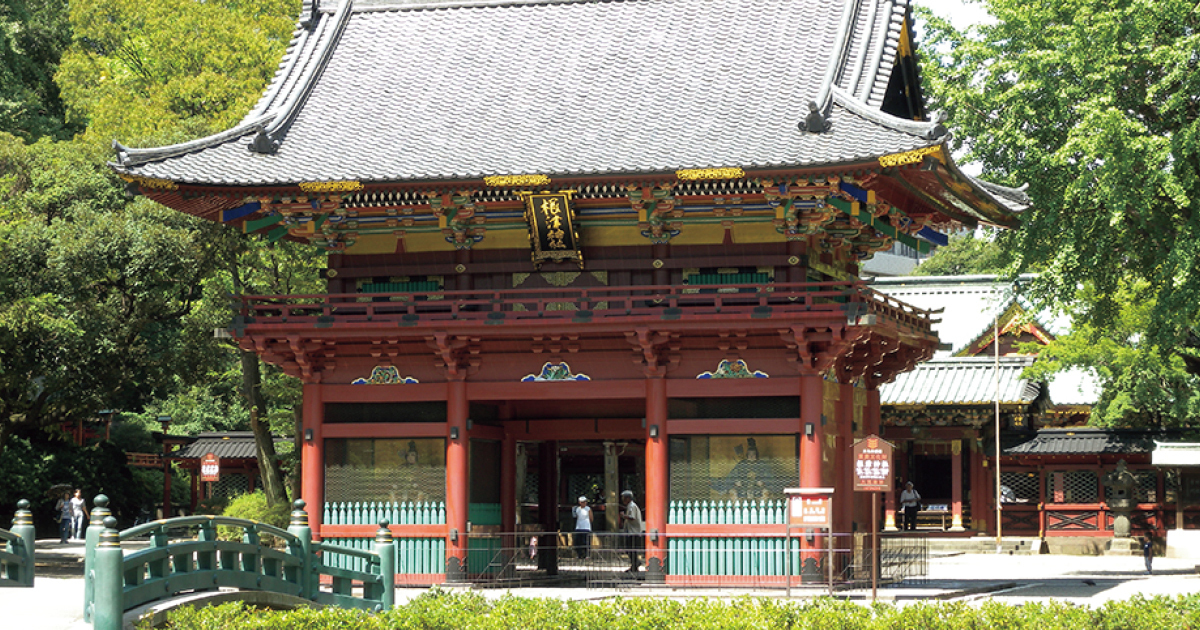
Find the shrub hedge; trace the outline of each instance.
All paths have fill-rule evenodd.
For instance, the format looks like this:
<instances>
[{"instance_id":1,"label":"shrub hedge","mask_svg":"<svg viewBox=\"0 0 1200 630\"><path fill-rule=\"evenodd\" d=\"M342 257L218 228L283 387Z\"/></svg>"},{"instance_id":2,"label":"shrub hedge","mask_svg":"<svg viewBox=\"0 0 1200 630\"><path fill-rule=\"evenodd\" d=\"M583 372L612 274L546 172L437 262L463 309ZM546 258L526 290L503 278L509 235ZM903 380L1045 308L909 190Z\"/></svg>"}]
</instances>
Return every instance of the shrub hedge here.
<instances>
[{"instance_id":1,"label":"shrub hedge","mask_svg":"<svg viewBox=\"0 0 1200 630\"><path fill-rule=\"evenodd\" d=\"M1200 595L1147 598L1138 597L1093 608L1057 602L1011 605L989 600L975 606L962 603L917 603L901 606L884 604L866 605L834 599L792 600L745 597L731 600L693 599L683 601L661 598L622 598L593 602L534 599L506 596L490 601L476 593L449 593L435 588L404 606L379 614L336 608L263 611L235 603L200 609L182 608L169 614L167 627L176 630L290 630L507 630L515 628L564 628L576 630L731 629L860 630L1178 630L1200 628Z\"/></svg>"}]
</instances>

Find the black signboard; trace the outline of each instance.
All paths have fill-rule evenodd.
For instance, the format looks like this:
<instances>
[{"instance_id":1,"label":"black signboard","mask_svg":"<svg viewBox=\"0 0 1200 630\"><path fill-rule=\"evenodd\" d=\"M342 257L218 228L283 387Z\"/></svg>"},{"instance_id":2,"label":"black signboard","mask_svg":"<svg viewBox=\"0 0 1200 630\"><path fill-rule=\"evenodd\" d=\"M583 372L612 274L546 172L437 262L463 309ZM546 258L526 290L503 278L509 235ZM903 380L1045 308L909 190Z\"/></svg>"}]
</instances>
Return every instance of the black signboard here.
<instances>
[{"instance_id":1,"label":"black signboard","mask_svg":"<svg viewBox=\"0 0 1200 630\"><path fill-rule=\"evenodd\" d=\"M583 260L579 245L579 238L575 229L573 208L571 202L574 191L560 191L558 192L520 193L526 203L526 219L529 226L533 261L536 267L546 260L558 261L569 260L578 262L582 269Z\"/></svg>"}]
</instances>

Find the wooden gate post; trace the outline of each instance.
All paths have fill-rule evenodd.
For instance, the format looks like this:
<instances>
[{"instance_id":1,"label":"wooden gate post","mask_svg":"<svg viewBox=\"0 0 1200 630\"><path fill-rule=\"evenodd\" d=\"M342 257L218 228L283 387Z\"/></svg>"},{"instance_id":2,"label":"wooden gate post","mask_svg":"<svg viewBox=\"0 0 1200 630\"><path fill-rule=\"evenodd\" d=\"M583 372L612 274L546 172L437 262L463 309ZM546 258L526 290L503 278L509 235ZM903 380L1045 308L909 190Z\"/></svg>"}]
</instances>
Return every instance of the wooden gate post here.
<instances>
[{"instance_id":1,"label":"wooden gate post","mask_svg":"<svg viewBox=\"0 0 1200 630\"><path fill-rule=\"evenodd\" d=\"M301 561L298 578L299 591L298 596L306 599L315 600L316 592L320 584L314 584L313 574L312 533L308 523L308 515L304 509L306 505L305 500L297 499L293 504L294 509L291 513L289 525L287 531L299 539L299 547L289 544L289 553L298 557Z\"/></svg>"},{"instance_id":2,"label":"wooden gate post","mask_svg":"<svg viewBox=\"0 0 1200 630\"><path fill-rule=\"evenodd\" d=\"M36 537L29 500L22 499L18 501L11 532L21 537L21 553L24 557L24 562L20 568L17 580L20 585L30 587L34 586L34 572L35 568L34 557Z\"/></svg>"},{"instance_id":3,"label":"wooden gate post","mask_svg":"<svg viewBox=\"0 0 1200 630\"><path fill-rule=\"evenodd\" d=\"M375 540L375 550L380 560L380 591L381 610L391 610L395 604L395 567L396 555L394 539L389 527L389 521L385 520L379 523L380 528L377 532Z\"/></svg>"},{"instance_id":4,"label":"wooden gate post","mask_svg":"<svg viewBox=\"0 0 1200 630\"><path fill-rule=\"evenodd\" d=\"M103 529L94 553L95 588L94 592L93 625L94 630L122 630L124 609L123 584L123 554L118 531L116 530L117 522L113 516L107 516L103 522Z\"/></svg>"},{"instance_id":5,"label":"wooden gate post","mask_svg":"<svg viewBox=\"0 0 1200 630\"><path fill-rule=\"evenodd\" d=\"M95 553L101 532L105 529L104 520L112 515L108 507L109 503L108 496L99 493L93 500L93 509L90 514L88 525L85 531L85 561L84 574L85 578L84 591L84 622L93 622L95 595L95 578L94 574L95 562Z\"/></svg>"}]
</instances>

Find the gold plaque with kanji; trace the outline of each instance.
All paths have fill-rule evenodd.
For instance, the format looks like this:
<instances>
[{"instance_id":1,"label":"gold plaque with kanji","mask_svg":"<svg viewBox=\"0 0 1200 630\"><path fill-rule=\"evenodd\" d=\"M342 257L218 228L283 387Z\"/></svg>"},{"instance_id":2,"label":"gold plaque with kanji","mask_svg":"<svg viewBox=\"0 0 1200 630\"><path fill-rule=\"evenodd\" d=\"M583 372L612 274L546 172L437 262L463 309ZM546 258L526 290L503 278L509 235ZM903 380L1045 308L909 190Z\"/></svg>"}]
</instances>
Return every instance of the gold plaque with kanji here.
<instances>
[{"instance_id":1,"label":"gold plaque with kanji","mask_svg":"<svg viewBox=\"0 0 1200 630\"><path fill-rule=\"evenodd\" d=\"M526 204L526 219L529 226L529 236L532 250L531 255L535 266L539 266L546 261L560 261L569 260L577 262L583 268L583 260L571 202L574 191L560 191L535 193L519 192Z\"/></svg>"}]
</instances>

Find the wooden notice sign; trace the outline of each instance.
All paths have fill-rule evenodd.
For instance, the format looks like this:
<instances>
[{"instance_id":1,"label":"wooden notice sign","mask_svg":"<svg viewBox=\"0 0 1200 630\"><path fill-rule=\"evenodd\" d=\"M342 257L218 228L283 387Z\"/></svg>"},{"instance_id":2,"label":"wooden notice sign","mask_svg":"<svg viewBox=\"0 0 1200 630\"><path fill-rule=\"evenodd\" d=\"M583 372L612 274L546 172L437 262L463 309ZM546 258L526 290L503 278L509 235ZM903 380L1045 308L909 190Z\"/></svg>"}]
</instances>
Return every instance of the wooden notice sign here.
<instances>
[{"instance_id":1,"label":"wooden notice sign","mask_svg":"<svg viewBox=\"0 0 1200 630\"><path fill-rule=\"evenodd\" d=\"M201 481L206 482L214 482L219 481L220 475L220 466L219 459L215 454L210 452L204 455L201 460Z\"/></svg>"},{"instance_id":2,"label":"wooden notice sign","mask_svg":"<svg viewBox=\"0 0 1200 630\"><path fill-rule=\"evenodd\" d=\"M832 494L827 492L807 492L789 496L790 501L789 514L789 525L797 527L824 529L832 527Z\"/></svg>"},{"instance_id":3,"label":"wooden notice sign","mask_svg":"<svg viewBox=\"0 0 1200 630\"><path fill-rule=\"evenodd\" d=\"M893 472L892 467L893 445L874 435L870 435L854 443L852 447L852 455L854 486L854 491L879 492L886 492L892 489Z\"/></svg>"}]
</instances>

